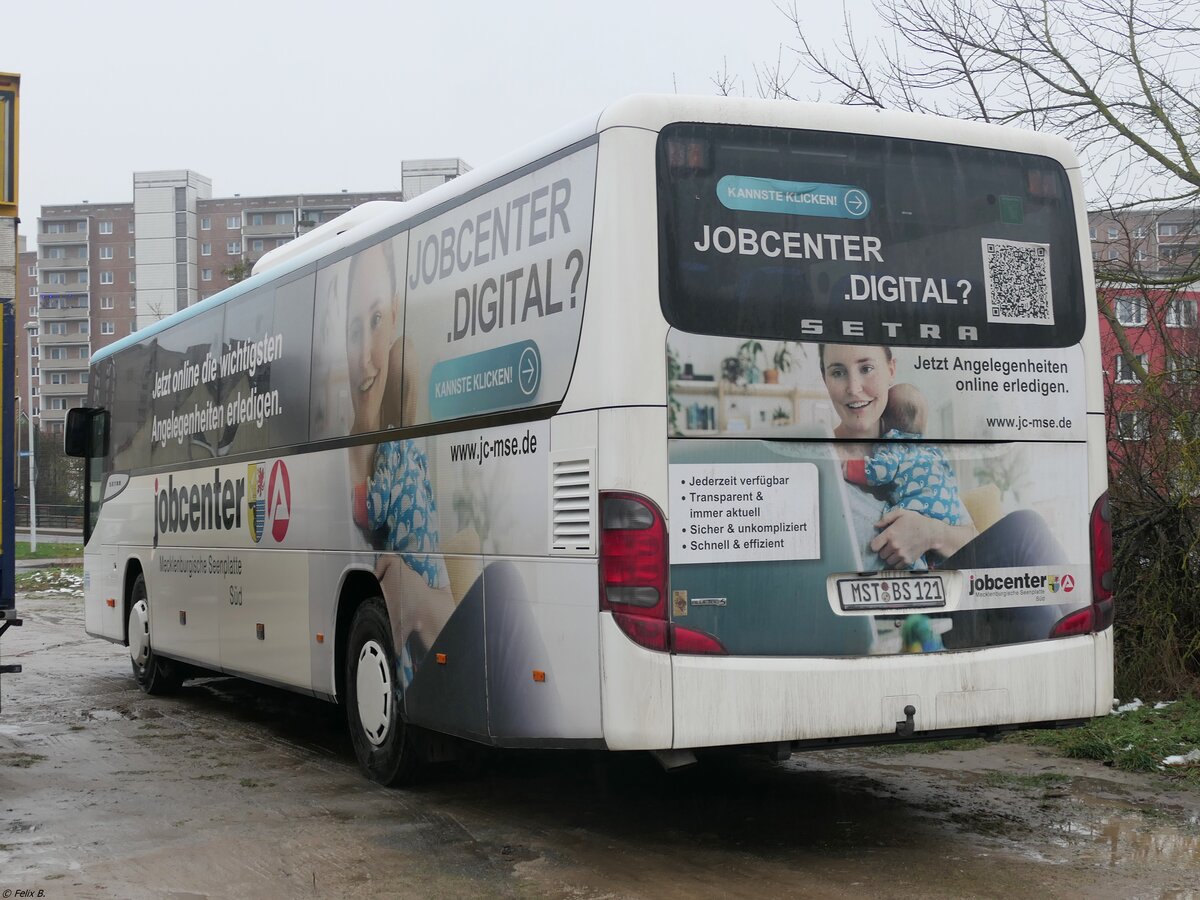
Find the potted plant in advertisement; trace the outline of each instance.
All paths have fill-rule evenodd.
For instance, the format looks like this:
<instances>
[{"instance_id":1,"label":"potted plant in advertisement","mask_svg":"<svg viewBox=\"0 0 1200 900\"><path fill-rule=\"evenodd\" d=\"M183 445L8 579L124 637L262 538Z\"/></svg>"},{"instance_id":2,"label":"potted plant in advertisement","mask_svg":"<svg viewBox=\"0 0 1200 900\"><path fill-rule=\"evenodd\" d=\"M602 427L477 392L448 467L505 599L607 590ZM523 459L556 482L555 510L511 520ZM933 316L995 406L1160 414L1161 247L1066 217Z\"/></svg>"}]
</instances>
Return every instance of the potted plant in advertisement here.
<instances>
[{"instance_id":1,"label":"potted plant in advertisement","mask_svg":"<svg viewBox=\"0 0 1200 900\"><path fill-rule=\"evenodd\" d=\"M682 405L675 391L675 383L680 379L682 372L677 350L668 342L667 349L668 406L668 417L669 433L675 437L682 433L678 424L678 418Z\"/></svg>"},{"instance_id":2,"label":"potted plant in advertisement","mask_svg":"<svg viewBox=\"0 0 1200 900\"><path fill-rule=\"evenodd\" d=\"M736 384L740 382L744 374L740 358L731 356L724 359L721 365L721 377L726 381L732 384Z\"/></svg>"},{"instance_id":3,"label":"potted plant in advertisement","mask_svg":"<svg viewBox=\"0 0 1200 900\"><path fill-rule=\"evenodd\" d=\"M746 383L751 384L760 383L762 376L762 370L759 364L759 359L764 355L764 349L762 343L751 338L739 346L737 358L741 366L741 371Z\"/></svg>"},{"instance_id":4,"label":"potted plant in advertisement","mask_svg":"<svg viewBox=\"0 0 1200 900\"><path fill-rule=\"evenodd\" d=\"M781 406L775 409L772 415L772 425L777 427L791 425L791 414Z\"/></svg>"},{"instance_id":5,"label":"potted plant in advertisement","mask_svg":"<svg viewBox=\"0 0 1200 900\"><path fill-rule=\"evenodd\" d=\"M780 343L772 358L773 367L763 372L764 382L768 384L779 384L780 374L786 374L792 368L792 358L787 341Z\"/></svg>"}]
</instances>

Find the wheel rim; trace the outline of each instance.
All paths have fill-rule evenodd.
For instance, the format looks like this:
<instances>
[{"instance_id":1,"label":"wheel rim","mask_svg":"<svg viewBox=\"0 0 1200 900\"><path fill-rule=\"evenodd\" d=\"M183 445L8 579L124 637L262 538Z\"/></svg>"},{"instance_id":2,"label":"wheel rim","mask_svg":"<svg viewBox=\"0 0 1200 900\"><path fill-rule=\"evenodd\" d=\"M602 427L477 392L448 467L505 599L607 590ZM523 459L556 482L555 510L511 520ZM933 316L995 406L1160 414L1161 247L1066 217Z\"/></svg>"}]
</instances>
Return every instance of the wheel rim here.
<instances>
[{"instance_id":1,"label":"wheel rim","mask_svg":"<svg viewBox=\"0 0 1200 900\"><path fill-rule=\"evenodd\" d=\"M356 696L358 716L365 735L372 745L379 746L385 742L390 731L392 694L393 687L390 666L383 649L377 641L369 640L362 645L359 653L356 677Z\"/></svg>"},{"instance_id":2,"label":"wheel rim","mask_svg":"<svg viewBox=\"0 0 1200 900\"><path fill-rule=\"evenodd\" d=\"M129 650L133 664L139 667L144 667L149 658L150 648L150 643L148 621L148 608L145 600L140 600L131 607L128 622Z\"/></svg>"}]
</instances>

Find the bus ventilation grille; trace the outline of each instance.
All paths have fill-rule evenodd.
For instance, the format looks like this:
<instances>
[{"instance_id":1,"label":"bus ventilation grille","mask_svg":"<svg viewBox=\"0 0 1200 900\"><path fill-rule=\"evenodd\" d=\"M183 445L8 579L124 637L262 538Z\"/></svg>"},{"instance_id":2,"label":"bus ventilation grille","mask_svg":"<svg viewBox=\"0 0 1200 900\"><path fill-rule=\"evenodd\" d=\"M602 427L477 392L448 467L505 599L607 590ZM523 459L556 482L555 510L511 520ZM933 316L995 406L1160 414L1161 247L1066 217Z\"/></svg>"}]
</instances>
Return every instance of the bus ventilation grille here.
<instances>
[{"instance_id":1,"label":"bus ventilation grille","mask_svg":"<svg viewBox=\"0 0 1200 900\"><path fill-rule=\"evenodd\" d=\"M595 493L593 481L594 454L581 454L577 451L572 453L552 454L551 518L552 522L552 553L558 555L590 555L595 553Z\"/></svg>"}]
</instances>

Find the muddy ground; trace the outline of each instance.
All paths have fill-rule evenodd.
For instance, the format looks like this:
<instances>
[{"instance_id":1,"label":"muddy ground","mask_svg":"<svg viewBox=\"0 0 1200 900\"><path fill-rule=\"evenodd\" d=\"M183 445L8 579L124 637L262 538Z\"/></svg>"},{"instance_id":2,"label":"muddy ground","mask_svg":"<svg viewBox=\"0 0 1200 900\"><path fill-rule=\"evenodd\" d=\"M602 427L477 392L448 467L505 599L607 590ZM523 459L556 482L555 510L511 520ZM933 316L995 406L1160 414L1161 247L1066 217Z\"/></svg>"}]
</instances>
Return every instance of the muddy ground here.
<instances>
[{"instance_id":1,"label":"muddy ground","mask_svg":"<svg viewBox=\"0 0 1200 900\"><path fill-rule=\"evenodd\" d=\"M690 898L695 897L1200 897L1200 793L1172 789L1166 779L1138 776L1012 744L921 754L850 750L798 755L781 765L743 756L717 755L692 770L667 776L644 754L508 753L471 779L445 769L414 790L387 790L366 782L357 771L338 708L231 678L194 682L170 700L143 696L131 681L125 649L84 636L78 598L34 594L19 601L26 622L0 642L4 662L22 662L24 673L4 678L0 732L0 897L30 896L127 898L434 897Z\"/></svg>"}]
</instances>

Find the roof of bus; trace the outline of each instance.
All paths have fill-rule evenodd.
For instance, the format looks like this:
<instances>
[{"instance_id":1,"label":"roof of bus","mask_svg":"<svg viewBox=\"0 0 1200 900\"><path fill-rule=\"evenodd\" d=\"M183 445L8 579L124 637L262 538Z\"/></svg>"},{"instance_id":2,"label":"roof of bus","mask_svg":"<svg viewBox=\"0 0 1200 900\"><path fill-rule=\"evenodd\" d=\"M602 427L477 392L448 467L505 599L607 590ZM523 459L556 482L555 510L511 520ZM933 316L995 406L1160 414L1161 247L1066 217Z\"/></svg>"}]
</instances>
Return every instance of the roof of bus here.
<instances>
[{"instance_id":1,"label":"roof of bus","mask_svg":"<svg viewBox=\"0 0 1200 900\"><path fill-rule=\"evenodd\" d=\"M93 363L143 341L171 327L221 305L413 217L593 135L617 127L642 128L656 132L672 122L708 122L844 132L862 132L936 142L972 145L1031 153L1054 158L1067 168L1077 168L1077 159L1070 145L1060 137L1018 129L905 112L859 107L726 97L666 95L634 95L617 101L600 111L503 157L404 202L377 201L352 210L279 249L262 257L269 265L243 281L97 351L92 358Z\"/></svg>"}]
</instances>

